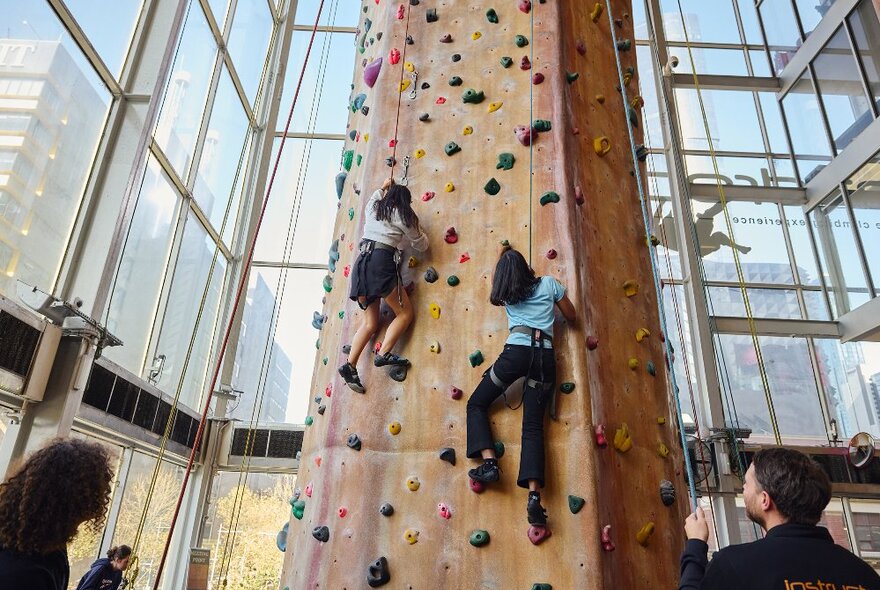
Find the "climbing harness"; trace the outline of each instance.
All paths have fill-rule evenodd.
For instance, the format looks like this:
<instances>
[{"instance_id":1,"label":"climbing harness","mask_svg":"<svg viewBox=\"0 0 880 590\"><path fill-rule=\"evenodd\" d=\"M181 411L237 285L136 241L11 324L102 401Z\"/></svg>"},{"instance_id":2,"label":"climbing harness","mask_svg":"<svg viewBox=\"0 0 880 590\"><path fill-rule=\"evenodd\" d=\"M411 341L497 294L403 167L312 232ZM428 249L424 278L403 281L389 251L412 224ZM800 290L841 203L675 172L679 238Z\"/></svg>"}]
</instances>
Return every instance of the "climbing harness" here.
<instances>
[{"instance_id":1,"label":"climbing harness","mask_svg":"<svg viewBox=\"0 0 880 590\"><path fill-rule=\"evenodd\" d=\"M488 375L493 384L501 390L506 406L512 410L516 410L523 404L527 389L533 389L540 398L546 392L552 390L554 381L545 381L545 376L543 362L543 351L545 347L552 350L552 337L540 330L523 325L510 327L510 333L517 333L529 335L531 339L530 349L530 358L523 386L523 394L517 406L511 406L506 395L506 391L511 384L501 380L494 369L494 363L483 375ZM535 358L535 350L539 350L540 380L530 377L531 371ZM551 402L551 410L556 405Z\"/></svg>"}]
</instances>

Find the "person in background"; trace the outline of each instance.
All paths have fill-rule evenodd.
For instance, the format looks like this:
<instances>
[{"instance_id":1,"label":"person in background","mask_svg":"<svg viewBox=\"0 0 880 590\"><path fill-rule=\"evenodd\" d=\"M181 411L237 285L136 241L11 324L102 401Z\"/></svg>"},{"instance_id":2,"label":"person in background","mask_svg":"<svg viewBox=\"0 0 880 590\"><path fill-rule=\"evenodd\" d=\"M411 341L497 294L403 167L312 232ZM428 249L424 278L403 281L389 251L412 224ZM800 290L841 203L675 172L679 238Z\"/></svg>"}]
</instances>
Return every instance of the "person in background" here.
<instances>
[{"instance_id":1,"label":"person in background","mask_svg":"<svg viewBox=\"0 0 880 590\"><path fill-rule=\"evenodd\" d=\"M96 528L100 525L109 504L113 471L108 453L101 445L71 438L53 440L30 456L0 487L0 590L67 590L70 570L65 547L76 535L81 523Z\"/></svg>"},{"instance_id":2,"label":"person in background","mask_svg":"<svg viewBox=\"0 0 880 590\"><path fill-rule=\"evenodd\" d=\"M122 573L128 568L132 551L128 545L119 545L108 550L106 558L100 558L93 563L90 569L81 579L76 590L118 590L122 581Z\"/></svg>"},{"instance_id":3,"label":"person in background","mask_svg":"<svg viewBox=\"0 0 880 590\"><path fill-rule=\"evenodd\" d=\"M762 450L755 454L745 476L743 494L748 517L766 531L766 536L758 541L727 547L715 553L707 568L709 527L700 507L684 521L688 540L681 561L680 590L880 590L880 576L866 563L844 548L836 544L827 529L817 525L831 498L831 486L828 476L816 462L796 450L777 447Z\"/></svg>"}]
</instances>

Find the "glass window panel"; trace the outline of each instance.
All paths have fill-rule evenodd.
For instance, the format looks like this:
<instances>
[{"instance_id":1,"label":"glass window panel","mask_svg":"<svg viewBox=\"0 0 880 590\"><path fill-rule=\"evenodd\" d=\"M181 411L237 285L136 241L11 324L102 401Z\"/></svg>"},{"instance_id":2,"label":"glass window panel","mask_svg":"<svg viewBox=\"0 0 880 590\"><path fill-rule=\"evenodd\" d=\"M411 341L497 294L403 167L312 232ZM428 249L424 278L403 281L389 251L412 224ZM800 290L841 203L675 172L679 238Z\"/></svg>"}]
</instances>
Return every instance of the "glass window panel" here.
<instances>
[{"instance_id":1,"label":"glass window panel","mask_svg":"<svg viewBox=\"0 0 880 590\"><path fill-rule=\"evenodd\" d=\"M798 187L799 185L795 171L794 164L791 158L785 158L783 159L777 158L772 159L776 174L775 181L775 185L781 187Z\"/></svg>"},{"instance_id":2,"label":"glass window panel","mask_svg":"<svg viewBox=\"0 0 880 590\"><path fill-rule=\"evenodd\" d=\"M152 498L150 502L145 525L138 548L139 565L138 588L154 588L155 576L164 546L184 473L184 468L165 461L161 465ZM143 509L147 502L152 475L156 458L135 451L132 458L127 481L112 542L115 545L132 543L135 537ZM179 534L183 527L176 527L175 534ZM165 590L170 590L170 586L162 584Z\"/></svg>"},{"instance_id":3,"label":"glass window panel","mask_svg":"<svg viewBox=\"0 0 880 590\"><path fill-rule=\"evenodd\" d=\"M173 236L179 198L176 191L154 158L150 157L110 296L107 329L123 341L124 346L107 348L104 353L107 357L134 373L139 374L143 365L151 326L154 320Z\"/></svg>"},{"instance_id":4,"label":"glass window panel","mask_svg":"<svg viewBox=\"0 0 880 590\"><path fill-rule=\"evenodd\" d=\"M782 154L789 154L789 148L785 133L780 106L775 93L763 92L757 93L759 99L770 148L773 153Z\"/></svg>"},{"instance_id":5,"label":"glass window panel","mask_svg":"<svg viewBox=\"0 0 880 590\"><path fill-rule=\"evenodd\" d=\"M812 291L804 290L802 293L804 300L805 308L807 319L814 320L828 321L832 319L828 311L822 291Z\"/></svg>"},{"instance_id":6,"label":"glass window panel","mask_svg":"<svg viewBox=\"0 0 880 590\"><path fill-rule=\"evenodd\" d=\"M191 212L186 222L169 294L161 324L161 330L155 355L165 355L166 359L162 373L157 385L166 392L173 394L178 387L206 284L211 281L184 381L180 402L192 408L198 408L212 349L214 329L226 270L226 261L221 253L217 253L217 262L210 276L212 261L215 255L215 244L197 218Z\"/></svg>"},{"instance_id":7,"label":"glass window panel","mask_svg":"<svg viewBox=\"0 0 880 590\"><path fill-rule=\"evenodd\" d=\"M842 198L838 190L811 213L811 217L814 224L820 257L822 263L826 286L835 294L838 315L842 315L848 311L870 300L867 290L867 284L862 265L860 251L856 243L852 225Z\"/></svg>"},{"instance_id":8,"label":"glass window panel","mask_svg":"<svg viewBox=\"0 0 880 590\"><path fill-rule=\"evenodd\" d=\"M228 43L229 52L233 60L235 69L247 97L254 104L266 60L271 38L273 26L272 14L265 0L238 0Z\"/></svg>"},{"instance_id":9,"label":"glass window panel","mask_svg":"<svg viewBox=\"0 0 880 590\"><path fill-rule=\"evenodd\" d=\"M180 177L185 180L188 176L210 84L217 49L214 37L198 2L191 2L160 113L155 134L155 139Z\"/></svg>"},{"instance_id":10,"label":"glass window panel","mask_svg":"<svg viewBox=\"0 0 880 590\"><path fill-rule=\"evenodd\" d=\"M762 136L753 93L748 91L703 90L701 94L705 108L714 149L724 151L766 152ZM695 89L676 88L675 95L684 145L685 149L708 150L708 144L698 96Z\"/></svg>"},{"instance_id":11,"label":"glass window panel","mask_svg":"<svg viewBox=\"0 0 880 590\"><path fill-rule=\"evenodd\" d=\"M314 311L322 312L325 293L321 284L327 270L300 269L252 268L243 318L246 327L238 343L233 380L233 387L244 392L236 408L229 413L234 418L250 421L258 393L262 390L263 399L258 416L261 422L302 422L308 411L312 375L316 357L315 340L322 334L311 325ZM347 290L347 281L340 272L334 276L335 287ZM343 321L335 315L329 318L324 330L332 329L331 323ZM350 264L347 252L339 264ZM271 357L266 361L267 346Z\"/></svg>"},{"instance_id":12,"label":"glass window panel","mask_svg":"<svg viewBox=\"0 0 880 590\"><path fill-rule=\"evenodd\" d=\"M103 0L65 0L66 5L91 43L95 48L110 71L118 75L121 71L135 25L141 10L142 0L116 0L110 3Z\"/></svg>"},{"instance_id":13,"label":"glass window panel","mask_svg":"<svg viewBox=\"0 0 880 590\"><path fill-rule=\"evenodd\" d=\"M663 278L682 278L679 237L675 224L671 201L668 199L664 199L653 206L653 233L661 242L656 248L660 273Z\"/></svg>"},{"instance_id":14,"label":"glass window panel","mask_svg":"<svg viewBox=\"0 0 880 590\"><path fill-rule=\"evenodd\" d=\"M801 44L801 39L793 8L790 0L764 0L759 8L774 71L777 75L781 73L785 67L791 60Z\"/></svg>"},{"instance_id":15,"label":"glass window panel","mask_svg":"<svg viewBox=\"0 0 880 590\"><path fill-rule=\"evenodd\" d=\"M833 497L823 512L818 525L827 528L835 543L851 552L851 547L842 502L840 499Z\"/></svg>"},{"instance_id":16,"label":"glass window panel","mask_svg":"<svg viewBox=\"0 0 880 590\"><path fill-rule=\"evenodd\" d=\"M634 36L636 40L648 40L648 26L644 2L636 1L632 3L632 19L634 26Z\"/></svg>"},{"instance_id":17,"label":"glass window panel","mask_svg":"<svg viewBox=\"0 0 880 590\"><path fill-rule=\"evenodd\" d=\"M348 213L341 209L332 214L338 202L335 187L335 177L340 169L340 159L343 142L335 140L319 140L287 139L274 186L255 251L254 260L312 263L324 265L328 263L328 250L331 244L336 215ZM292 245L286 245L289 230L293 232ZM281 141L276 139L274 151L276 155Z\"/></svg>"},{"instance_id":18,"label":"glass window panel","mask_svg":"<svg viewBox=\"0 0 880 590\"><path fill-rule=\"evenodd\" d=\"M875 103L880 107L880 20L878 20L878 14L871 2L862 1L848 19L853 31L856 45Z\"/></svg>"},{"instance_id":19,"label":"glass window panel","mask_svg":"<svg viewBox=\"0 0 880 590\"><path fill-rule=\"evenodd\" d=\"M331 23L338 27L357 27L359 23L359 19L362 13L360 10L352 10L353 7L348 5L344 0L336 0L332 2L325 0L320 21L321 25L327 26ZM296 7L295 24L313 26L318 10L320 4L320 0L298 0ZM344 5L342 10L334 11L334 7L340 4Z\"/></svg>"},{"instance_id":20,"label":"glass window panel","mask_svg":"<svg viewBox=\"0 0 880 590\"><path fill-rule=\"evenodd\" d=\"M880 157L875 156L847 181L847 187L849 194L849 200L852 207L866 261L876 290L880 284L880 256L876 255L880 252Z\"/></svg>"},{"instance_id":21,"label":"glass window panel","mask_svg":"<svg viewBox=\"0 0 880 590\"><path fill-rule=\"evenodd\" d=\"M737 248L745 282L777 284L793 284L792 272L784 237L778 206L772 203L729 202L727 206L734 235L730 237L721 204L694 203L695 227L703 258L707 281L739 282L732 252L732 246Z\"/></svg>"},{"instance_id":22,"label":"glass window panel","mask_svg":"<svg viewBox=\"0 0 880 590\"><path fill-rule=\"evenodd\" d=\"M229 3L229 0L208 0L208 3L220 31L223 32Z\"/></svg>"},{"instance_id":23,"label":"glass window panel","mask_svg":"<svg viewBox=\"0 0 880 590\"><path fill-rule=\"evenodd\" d=\"M835 2L837 0L795 0L802 27L805 34L809 35Z\"/></svg>"},{"instance_id":24,"label":"glass window panel","mask_svg":"<svg viewBox=\"0 0 880 590\"><path fill-rule=\"evenodd\" d=\"M802 208L798 206L784 206L785 220L795 258L799 284L814 286L821 285L818 268L809 235L808 222Z\"/></svg>"},{"instance_id":25,"label":"glass window panel","mask_svg":"<svg viewBox=\"0 0 880 590\"><path fill-rule=\"evenodd\" d=\"M661 148L664 144L659 103L655 81L650 46L636 46L639 77L639 91L645 102L645 106L642 112L642 118L645 131L645 139L646 145L652 148Z\"/></svg>"},{"instance_id":26,"label":"glass window panel","mask_svg":"<svg viewBox=\"0 0 880 590\"><path fill-rule=\"evenodd\" d=\"M748 76L748 70L746 65L745 56L742 49L728 49L693 47L692 51L694 61L696 65L697 74ZM692 74L693 70L687 48L678 46L670 46L668 50L670 54L679 57L679 64L676 68L676 73L683 73Z\"/></svg>"},{"instance_id":27,"label":"glass window panel","mask_svg":"<svg viewBox=\"0 0 880 590\"><path fill-rule=\"evenodd\" d=\"M876 432L880 426L880 343L872 342L850 342L845 344L833 339L815 339L815 343L819 372L830 412L837 422L839 436L844 442L859 432Z\"/></svg>"},{"instance_id":28,"label":"glass window panel","mask_svg":"<svg viewBox=\"0 0 880 590\"><path fill-rule=\"evenodd\" d=\"M749 50L749 56L754 76L763 77L768 77L772 75L770 69L767 54L764 50Z\"/></svg>"},{"instance_id":29,"label":"glass window panel","mask_svg":"<svg viewBox=\"0 0 880 590\"><path fill-rule=\"evenodd\" d=\"M777 186L778 182L772 176L767 159L762 157L750 157L716 156L721 182L725 185L752 186L762 186L766 187ZM689 181L698 184L717 184L717 178L711 157L707 155L693 155L687 154L685 158Z\"/></svg>"},{"instance_id":30,"label":"glass window panel","mask_svg":"<svg viewBox=\"0 0 880 590\"><path fill-rule=\"evenodd\" d=\"M747 43L751 45L765 45L765 40L759 24L757 9L754 2L750 0L743 2L736 2L739 8L741 20Z\"/></svg>"},{"instance_id":31,"label":"glass window panel","mask_svg":"<svg viewBox=\"0 0 880 590\"><path fill-rule=\"evenodd\" d=\"M662 300L668 325L673 326L674 317L681 320L681 331L677 330L667 336L674 352L673 370L682 408L684 424L695 423L696 419L703 416L703 396L699 394L694 353L684 288L682 285L663 284ZM699 414L695 414L693 401L696 403ZM687 361L687 370L684 366Z\"/></svg>"},{"instance_id":32,"label":"glass window panel","mask_svg":"<svg viewBox=\"0 0 880 590\"><path fill-rule=\"evenodd\" d=\"M805 339L760 336L759 341L780 434L784 444L827 444L827 435L818 398L817 388ZM774 442L774 434L758 366L756 353L750 336L722 334L717 337L725 360L724 364L729 381L722 376L722 385L732 393L739 426L753 429L750 442Z\"/></svg>"},{"instance_id":33,"label":"glass window panel","mask_svg":"<svg viewBox=\"0 0 880 590\"><path fill-rule=\"evenodd\" d=\"M841 26L813 62L819 92L822 99L826 116L838 151L844 149L873 119L873 112L866 96L860 70L855 60L845 29Z\"/></svg>"},{"instance_id":34,"label":"glass window panel","mask_svg":"<svg viewBox=\"0 0 880 590\"><path fill-rule=\"evenodd\" d=\"M803 319L796 290L768 289L747 289L752 317L766 319ZM718 316L747 317L741 291L738 287L708 287L711 300L711 313Z\"/></svg>"},{"instance_id":35,"label":"glass window panel","mask_svg":"<svg viewBox=\"0 0 880 590\"><path fill-rule=\"evenodd\" d=\"M0 0L0 9L5 23L0 32L0 204L0 294L14 297L16 278L51 292L79 209L97 145L105 122L110 95L47 3Z\"/></svg>"},{"instance_id":36,"label":"glass window panel","mask_svg":"<svg viewBox=\"0 0 880 590\"><path fill-rule=\"evenodd\" d=\"M238 174L244 174L244 167L246 163L243 159L245 144L249 129L249 123L238 94L224 65L209 122L194 189L194 195L199 205L215 229L219 232L227 226L234 226L237 219L238 203L232 203L225 226L223 222L233 194L233 185Z\"/></svg>"},{"instance_id":37,"label":"glass window panel","mask_svg":"<svg viewBox=\"0 0 880 590\"><path fill-rule=\"evenodd\" d=\"M701 41L711 43L731 43L738 44L742 42L740 37L735 14L731 0L716 0L710 3L703 0L681 0L682 11L679 11L678 0L660 0L667 40L672 41L685 41L685 33L682 21L682 12L691 44Z\"/></svg>"},{"instance_id":38,"label":"glass window panel","mask_svg":"<svg viewBox=\"0 0 880 590\"><path fill-rule=\"evenodd\" d=\"M875 501L863 499L849 499L850 507L852 512L854 533L858 549L863 558L868 557L876 558L880 556L880 501Z\"/></svg>"},{"instance_id":39,"label":"glass window panel","mask_svg":"<svg viewBox=\"0 0 880 590\"><path fill-rule=\"evenodd\" d=\"M812 162L816 156L832 156L825 129L823 119L811 80L806 73L792 87L788 94L782 99L782 106L787 121L793 149L802 181L806 182L809 177L814 173L817 167Z\"/></svg>"},{"instance_id":40,"label":"glass window panel","mask_svg":"<svg viewBox=\"0 0 880 590\"><path fill-rule=\"evenodd\" d=\"M351 91L351 79L347 73L352 71L356 53L352 47L355 37L349 33L318 33L309 59L292 122L291 130L301 132L334 133L343 134L346 128L345 114L348 110ZM296 88L311 32L293 32L291 51L285 78L277 127L279 131L283 131ZM389 67L387 61L383 64L384 76L388 76Z\"/></svg>"}]
</instances>

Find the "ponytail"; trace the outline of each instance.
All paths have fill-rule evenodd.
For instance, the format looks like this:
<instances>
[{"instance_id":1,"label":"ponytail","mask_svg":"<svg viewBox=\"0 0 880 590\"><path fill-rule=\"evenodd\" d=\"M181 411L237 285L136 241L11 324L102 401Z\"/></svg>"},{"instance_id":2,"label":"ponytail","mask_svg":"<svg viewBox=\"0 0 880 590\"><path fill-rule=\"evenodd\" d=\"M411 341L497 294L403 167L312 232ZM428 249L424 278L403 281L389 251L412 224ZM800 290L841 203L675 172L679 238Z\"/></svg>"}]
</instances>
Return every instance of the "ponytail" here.
<instances>
[{"instance_id":1,"label":"ponytail","mask_svg":"<svg viewBox=\"0 0 880 590\"><path fill-rule=\"evenodd\" d=\"M132 550L129 546L125 545L120 545L113 547L107 551L107 557L111 560L116 559L120 560L130 556L132 552Z\"/></svg>"}]
</instances>

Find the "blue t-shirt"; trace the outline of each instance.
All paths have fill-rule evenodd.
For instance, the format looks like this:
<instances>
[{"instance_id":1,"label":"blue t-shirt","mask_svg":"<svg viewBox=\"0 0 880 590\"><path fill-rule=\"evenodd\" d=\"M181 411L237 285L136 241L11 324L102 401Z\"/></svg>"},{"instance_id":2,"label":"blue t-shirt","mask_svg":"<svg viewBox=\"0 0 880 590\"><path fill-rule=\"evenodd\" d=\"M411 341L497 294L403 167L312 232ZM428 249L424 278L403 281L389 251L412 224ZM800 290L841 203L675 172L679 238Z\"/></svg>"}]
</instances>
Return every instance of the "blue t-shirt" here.
<instances>
[{"instance_id":1,"label":"blue t-shirt","mask_svg":"<svg viewBox=\"0 0 880 590\"><path fill-rule=\"evenodd\" d=\"M521 325L540 330L552 337L553 333L554 313L555 304L565 295L566 289L558 280L549 276L542 276L531 296L517 304L505 306L508 319L508 328ZM528 334L511 333L505 342L509 344L531 346L531 338Z\"/></svg>"}]
</instances>

